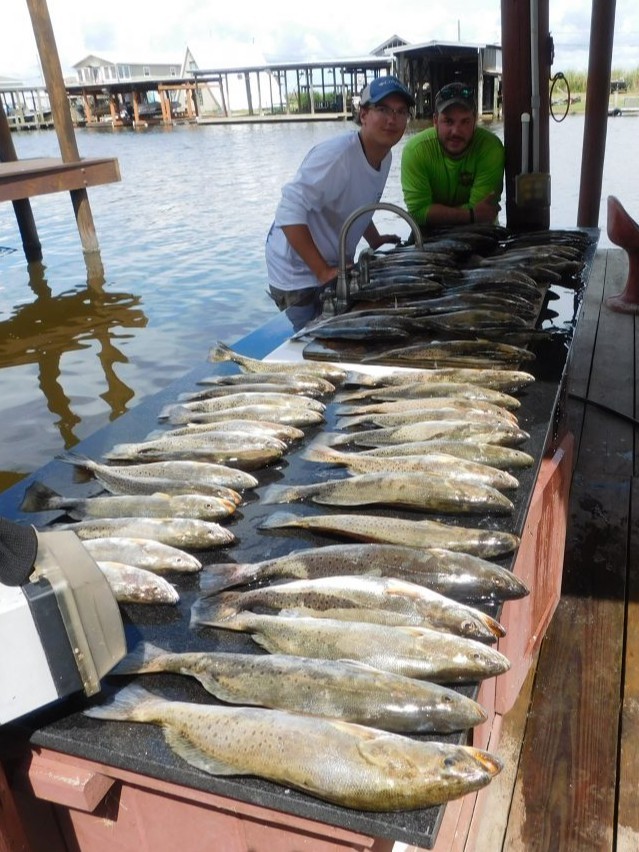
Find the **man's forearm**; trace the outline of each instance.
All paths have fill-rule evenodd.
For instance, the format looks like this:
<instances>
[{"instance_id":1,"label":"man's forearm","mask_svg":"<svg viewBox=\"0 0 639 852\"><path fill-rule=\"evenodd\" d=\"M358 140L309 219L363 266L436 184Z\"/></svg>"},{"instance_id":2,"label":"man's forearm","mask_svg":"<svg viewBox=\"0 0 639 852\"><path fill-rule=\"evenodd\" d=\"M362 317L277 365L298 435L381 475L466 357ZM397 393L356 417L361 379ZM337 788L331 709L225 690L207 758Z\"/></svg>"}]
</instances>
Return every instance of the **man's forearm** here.
<instances>
[{"instance_id":1,"label":"man's forearm","mask_svg":"<svg viewBox=\"0 0 639 852\"><path fill-rule=\"evenodd\" d=\"M334 276L333 268L326 261L319 251L306 224L282 226L282 230L291 246L302 259L320 282L324 283Z\"/></svg>"}]
</instances>

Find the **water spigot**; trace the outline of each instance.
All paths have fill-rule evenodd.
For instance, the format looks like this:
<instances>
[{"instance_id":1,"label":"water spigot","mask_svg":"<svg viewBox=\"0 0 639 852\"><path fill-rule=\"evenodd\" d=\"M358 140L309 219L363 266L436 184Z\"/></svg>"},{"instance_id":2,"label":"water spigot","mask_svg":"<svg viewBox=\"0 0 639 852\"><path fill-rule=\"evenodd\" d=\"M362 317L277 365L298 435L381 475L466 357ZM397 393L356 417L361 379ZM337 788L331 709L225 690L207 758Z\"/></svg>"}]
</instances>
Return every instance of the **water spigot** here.
<instances>
[{"instance_id":1,"label":"water spigot","mask_svg":"<svg viewBox=\"0 0 639 852\"><path fill-rule=\"evenodd\" d=\"M415 241L415 246L419 249L423 248L422 236L419 227L406 211L395 205L384 202L379 202L365 205L357 209L347 218L340 232L339 245L339 260L335 302L335 314L343 313L349 308L350 300L349 274L346 267L346 237L349 229L355 220L367 212L379 210L387 210L395 213L405 220L411 228Z\"/></svg>"}]
</instances>

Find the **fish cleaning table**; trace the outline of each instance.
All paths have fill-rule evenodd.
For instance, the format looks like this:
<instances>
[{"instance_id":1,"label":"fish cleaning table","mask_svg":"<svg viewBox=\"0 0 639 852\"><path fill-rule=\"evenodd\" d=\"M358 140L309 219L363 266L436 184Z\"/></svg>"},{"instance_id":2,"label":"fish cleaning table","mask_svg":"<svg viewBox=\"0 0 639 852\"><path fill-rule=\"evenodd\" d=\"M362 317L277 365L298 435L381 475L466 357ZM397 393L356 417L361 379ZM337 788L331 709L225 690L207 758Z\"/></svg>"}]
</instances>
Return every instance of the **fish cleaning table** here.
<instances>
[{"instance_id":1,"label":"fish cleaning table","mask_svg":"<svg viewBox=\"0 0 639 852\"><path fill-rule=\"evenodd\" d=\"M422 848L449 849L451 834L480 814L482 791L439 807L401 813L369 813L343 808L258 778L211 776L185 763L169 749L158 726L99 722L81 714L87 699L73 697L0 730L0 749L9 785L36 851L78 849L87 852L117 848L195 851L202 848L236 852L262 849L323 852L340 849L390 851L396 841ZM531 436L523 448L535 458L535 467L520 472L513 517L482 517L456 524L514 531L523 538L518 554L495 560L515 571L531 589L530 597L505 604L499 618L509 631L498 646L512 662L511 672L476 687L463 687L489 711L488 722L470 732L474 746L496 749L501 718L514 701L557 602L560 590L567 501L571 472L571 440L562 421L564 379L582 294L568 291L560 296L567 309L558 320L564 333L556 341L539 343L539 355L530 370L537 380L520 394L519 423ZM238 540L231 550L203 553L202 562L254 562L318 544L335 543L324 536L292 531L277 534L257 529L273 509L259 502L260 491L285 476L287 483L309 481L315 470L295 448L282 462L257 472L260 484L228 523ZM248 635L226 631L189 628L190 608L199 591L198 574L180 576L175 582L182 598L176 607L122 605L129 648L141 638L172 651L210 650L257 651ZM74 448L77 453L97 460L116 443L143 440L157 426L158 412L182 393L196 390L198 380L216 373L238 372L234 364L206 362ZM36 516L19 511L26 486L40 480L61 494L86 496L101 490L96 482L81 485L74 481L72 465L54 460L0 496L0 516L40 526L60 518L55 512ZM302 345L290 342L291 328L283 313L233 346L234 350L254 358L279 357L300 360ZM170 699L215 703L193 679L167 674L145 676L144 685ZM466 742L463 734L430 738ZM334 420L329 407L324 428L330 430ZM105 684L105 692L114 691L114 679ZM309 429L306 445L319 430Z\"/></svg>"}]
</instances>

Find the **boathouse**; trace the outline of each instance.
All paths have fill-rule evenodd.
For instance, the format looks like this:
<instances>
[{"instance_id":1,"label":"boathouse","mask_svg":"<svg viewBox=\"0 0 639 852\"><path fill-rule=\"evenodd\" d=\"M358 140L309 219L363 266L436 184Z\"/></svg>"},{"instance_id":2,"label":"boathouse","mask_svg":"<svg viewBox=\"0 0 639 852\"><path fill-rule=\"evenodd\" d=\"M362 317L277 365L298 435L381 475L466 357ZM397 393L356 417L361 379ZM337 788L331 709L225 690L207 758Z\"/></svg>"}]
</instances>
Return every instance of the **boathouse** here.
<instances>
[{"instance_id":1,"label":"boathouse","mask_svg":"<svg viewBox=\"0 0 639 852\"><path fill-rule=\"evenodd\" d=\"M429 118L433 112L433 94L448 83L457 80L463 81L473 86L477 93L477 103L482 114L498 114L501 104L502 51L500 45L485 45L456 42L432 42L420 44L405 44L392 48L392 54L395 72L416 97L416 114L418 118Z\"/></svg>"}]
</instances>

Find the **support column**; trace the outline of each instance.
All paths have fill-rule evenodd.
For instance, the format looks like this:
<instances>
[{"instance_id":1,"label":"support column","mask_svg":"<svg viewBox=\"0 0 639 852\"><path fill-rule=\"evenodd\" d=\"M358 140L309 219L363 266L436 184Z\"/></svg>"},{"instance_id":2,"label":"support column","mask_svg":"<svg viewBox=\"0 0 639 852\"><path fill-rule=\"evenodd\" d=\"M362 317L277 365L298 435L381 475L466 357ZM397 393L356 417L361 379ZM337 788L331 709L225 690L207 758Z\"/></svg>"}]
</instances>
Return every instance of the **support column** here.
<instances>
[{"instance_id":1,"label":"support column","mask_svg":"<svg viewBox=\"0 0 639 852\"><path fill-rule=\"evenodd\" d=\"M18 226L21 236L24 253L28 262L38 262L42 260L42 250L29 199L25 198L12 201ZM18 159L12 139L11 132L2 101L0 101L0 162L13 162Z\"/></svg>"},{"instance_id":2,"label":"support column","mask_svg":"<svg viewBox=\"0 0 639 852\"><path fill-rule=\"evenodd\" d=\"M43 73L51 105L54 124L64 162L79 162L80 158L78 150L53 29L45 0L26 0L30 15ZM83 189L70 191L78 229L85 254L97 255L99 248L87 191ZM90 264L93 272L102 265L95 257Z\"/></svg>"}]
</instances>

